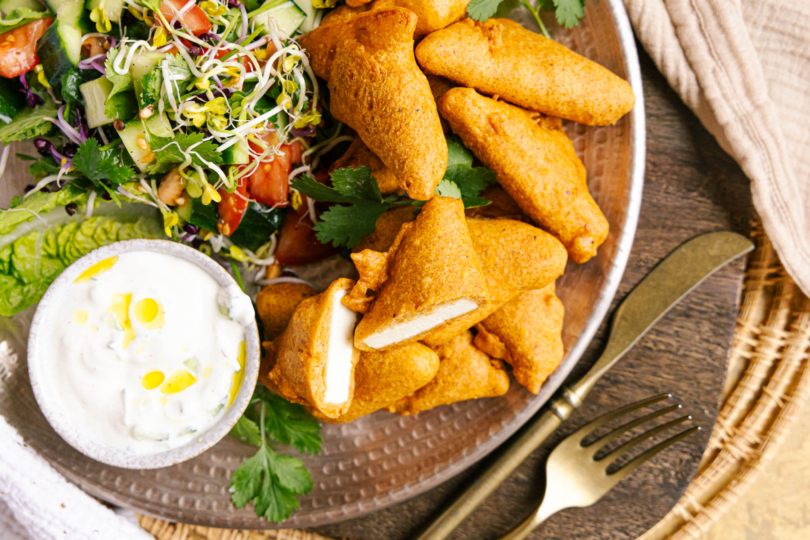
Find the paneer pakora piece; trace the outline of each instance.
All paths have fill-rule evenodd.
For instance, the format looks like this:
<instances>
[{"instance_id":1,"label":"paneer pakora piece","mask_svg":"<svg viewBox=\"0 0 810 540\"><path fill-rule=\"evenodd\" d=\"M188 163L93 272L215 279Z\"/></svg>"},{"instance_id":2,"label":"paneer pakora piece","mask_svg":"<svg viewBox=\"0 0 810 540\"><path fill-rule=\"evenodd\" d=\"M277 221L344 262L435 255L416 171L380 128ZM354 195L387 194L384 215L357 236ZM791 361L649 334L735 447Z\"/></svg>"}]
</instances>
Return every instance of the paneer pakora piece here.
<instances>
[{"instance_id":1,"label":"paneer pakora piece","mask_svg":"<svg viewBox=\"0 0 810 540\"><path fill-rule=\"evenodd\" d=\"M414 39L419 39L435 31L443 28L463 18L470 0L347 0L347 7L338 16L346 16L346 12L360 13L371 10L377 10L396 6L410 10L417 15L418 19L414 35Z\"/></svg>"},{"instance_id":2,"label":"paneer pakora piece","mask_svg":"<svg viewBox=\"0 0 810 540\"><path fill-rule=\"evenodd\" d=\"M271 284L261 290L256 299L257 310L265 331L264 336L266 340L271 341L281 334L287 326L295 310L302 301L317 294L314 288L304 283L286 282Z\"/></svg>"},{"instance_id":3,"label":"paneer pakora piece","mask_svg":"<svg viewBox=\"0 0 810 540\"><path fill-rule=\"evenodd\" d=\"M564 356L564 348L561 336L564 316L564 307L555 293L555 286L553 283L545 287L522 293L477 325L478 332L474 341L475 346L493 358L503 359L512 366L516 380L534 394L538 394L542 385L550 374L558 367Z\"/></svg>"},{"instance_id":4,"label":"paneer pakora piece","mask_svg":"<svg viewBox=\"0 0 810 540\"><path fill-rule=\"evenodd\" d=\"M476 313L479 322L488 317L506 303L525 291L545 287L563 274L567 260L566 251L559 241L549 234L531 225L521 222L507 219L489 220L467 219L468 227L475 251L478 256L487 279L487 283L490 296L488 305ZM446 342L455 336L452 326L438 329L423 338L424 342L430 346L436 346Z\"/></svg>"},{"instance_id":5,"label":"paneer pakora piece","mask_svg":"<svg viewBox=\"0 0 810 540\"><path fill-rule=\"evenodd\" d=\"M585 168L577 156L572 143L563 131L559 120L530 112L515 106L483 96L469 88L456 88L447 92L440 100L440 110L454 131L482 162L494 172L498 181L526 214L565 245L571 259L582 264L597 254L597 249L608 235L609 224L588 190Z\"/></svg>"},{"instance_id":6,"label":"paneer pakora piece","mask_svg":"<svg viewBox=\"0 0 810 540\"><path fill-rule=\"evenodd\" d=\"M492 359L473 345L471 332L465 330L448 342L435 348L440 360L439 368L435 378L412 395L400 400L389 408L389 412L396 412L403 415L414 414L439 406L472 399L500 396L506 393L509 387L509 379L501 361Z\"/></svg>"},{"instance_id":7,"label":"paneer pakora piece","mask_svg":"<svg viewBox=\"0 0 810 540\"><path fill-rule=\"evenodd\" d=\"M577 54L560 44L507 19L492 19L482 22L466 19L433 33L420 42L416 50L416 55L420 65L426 73L439 75L488 95L497 95L501 99L528 109L590 125L609 125L614 123L634 107L635 97L629 83L602 66Z\"/></svg>"},{"instance_id":8,"label":"paneer pakora piece","mask_svg":"<svg viewBox=\"0 0 810 540\"><path fill-rule=\"evenodd\" d=\"M323 293L303 300L295 310L285 331L272 342L265 342L267 357L263 364L272 369L266 376L269 388L286 399L313 408L326 417L336 418L348 411L354 391L354 372L360 352L352 345L357 318L356 313L344 307L341 302L355 284L352 280L342 278L337 280Z\"/></svg>"},{"instance_id":9,"label":"paneer pakora piece","mask_svg":"<svg viewBox=\"0 0 810 540\"><path fill-rule=\"evenodd\" d=\"M350 296L344 300L344 304L365 314L355 331L355 345L362 350L383 350L400 344L419 340L437 329L457 329L454 333L470 327L483 318L476 312L490 308L487 281L469 235L462 201L435 195L423 208L416 221L402 226L394 243L387 254L367 250L351 255L361 276ZM369 290L377 292L373 297L368 295Z\"/></svg>"},{"instance_id":10,"label":"paneer pakora piece","mask_svg":"<svg viewBox=\"0 0 810 540\"><path fill-rule=\"evenodd\" d=\"M440 365L438 353L420 343L410 343L387 351L373 352L362 352L355 371L355 386L354 395L349 409L337 418L326 417L316 410L312 410L313 415L320 420L329 423L346 423L389 406L412 394L430 382L436 375Z\"/></svg>"},{"instance_id":11,"label":"paneer pakora piece","mask_svg":"<svg viewBox=\"0 0 810 540\"><path fill-rule=\"evenodd\" d=\"M432 196L447 167L447 148L440 120L429 84L416 63L413 51L413 33L417 18L411 11L396 7L366 12L355 17L338 17L301 38L300 44L307 50L314 72L327 80L330 93L330 110L334 118L345 123L356 131L363 142L394 174L400 185L412 199L427 200Z\"/></svg>"}]
</instances>

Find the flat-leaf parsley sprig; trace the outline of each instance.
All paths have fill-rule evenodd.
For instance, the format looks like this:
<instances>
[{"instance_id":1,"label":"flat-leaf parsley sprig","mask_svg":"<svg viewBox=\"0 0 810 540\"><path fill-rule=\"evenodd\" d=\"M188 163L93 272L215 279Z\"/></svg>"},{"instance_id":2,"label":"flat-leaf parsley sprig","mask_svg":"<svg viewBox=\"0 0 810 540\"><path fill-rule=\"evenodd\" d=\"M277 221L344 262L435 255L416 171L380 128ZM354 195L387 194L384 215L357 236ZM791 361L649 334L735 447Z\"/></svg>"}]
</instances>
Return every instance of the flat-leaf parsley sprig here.
<instances>
[{"instance_id":1,"label":"flat-leaf parsley sprig","mask_svg":"<svg viewBox=\"0 0 810 540\"><path fill-rule=\"evenodd\" d=\"M416 210L426 202L400 198L396 193L383 197L369 167L362 166L357 168L341 168L331 174L332 187L320 183L308 175L297 177L290 184L291 188L316 201L336 204L319 216L314 228L318 240L325 244L331 243L335 247L353 248L367 235L375 231L377 219L386 211L397 206L414 206ZM464 202L465 208L470 208L488 205L492 202L480 196L484 188L495 181L494 173L486 167L473 167L473 154L454 137L449 137L447 141L448 149L448 164L446 172L435 192L442 196L458 198Z\"/></svg>"},{"instance_id":2,"label":"flat-leaf parsley sprig","mask_svg":"<svg viewBox=\"0 0 810 540\"><path fill-rule=\"evenodd\" d=\"M282 522L299 506L297 496L310 492L313 486L310 474L298 458L277 453L270 444L271 440L281 444L289 444L301 452L316 455L321 449L320 424L302 406L291 403L263 389L259 389L255 393L248 410L231 430L230 435L245 443L260 447L256 454L242 463L232 474L230 492L234 507L241 508L253 501L255 514L274 522Z\"/></svg>"},{"instance_id":3,"label":"flat-leaf parsley sprig","mask_svg":"<svg viewBox=\"0 0 810 540\"><path fill-rule=\"evenodd\" d=\"M527 0L471 0L467 8L467 13L473 20L484 21L492 17L504 17L520 4L531 12L545 37L550 37L539 15L539 11L554 12L558 23L567 28L572 28L577 25L583 17L585 0L536 0L536 7Z\"/></svg>"}]
</instances>

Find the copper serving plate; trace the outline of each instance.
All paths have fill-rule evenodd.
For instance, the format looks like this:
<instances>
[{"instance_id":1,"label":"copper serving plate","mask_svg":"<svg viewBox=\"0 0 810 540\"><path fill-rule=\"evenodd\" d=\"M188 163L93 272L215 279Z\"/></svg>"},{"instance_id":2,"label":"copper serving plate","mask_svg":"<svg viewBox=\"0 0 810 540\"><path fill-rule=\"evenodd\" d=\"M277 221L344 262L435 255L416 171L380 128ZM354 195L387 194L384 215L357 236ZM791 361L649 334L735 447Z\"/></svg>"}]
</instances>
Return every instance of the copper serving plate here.
<instances>
[{"instance_id":1,"label":"copper serving plate","mask_svg":"<svg viewBox=\"0 0 810 540\"><path fill-rule=\"evenodd\" d=\"M636 229L642 193L645 152L644 107L639 65L631 27L620 0L589 0L583 24L571 31L550 25L554 38L577 52L601 64L630 81L637 98L635 110L611 127L589 127L570 123L565 127L586 167L590 189L610 222L611 234L594 259L584 265L571 264L557 287L566 309L564 336L566 359L536 397L514 382L504 397L463 402L405 417L379 412L343 426L323 425L323 452L317 456L303 458L314 479L313 491L301 499L301 507L283 525L287 527L312 527L355 517L422 493L474 464L511 435L545 403L578 361L606 313L624 271ZM90 493L106 501L164 519L210 526L258 529L279 527L256 517L251 506L237 510L231 505L228 487L232 471L256 450L228 438L198 457L181 464L159 470L126 470L105 465L79 454L51 429L37 406L28 379L25 344L33 308L11 319L0 318L0 412L34 449L63 474ZM4 205L30 181L25 162L12 163L0 191L0 202ZM518 21L535 30L527 14Z\"/></svg>"}]
</instances>

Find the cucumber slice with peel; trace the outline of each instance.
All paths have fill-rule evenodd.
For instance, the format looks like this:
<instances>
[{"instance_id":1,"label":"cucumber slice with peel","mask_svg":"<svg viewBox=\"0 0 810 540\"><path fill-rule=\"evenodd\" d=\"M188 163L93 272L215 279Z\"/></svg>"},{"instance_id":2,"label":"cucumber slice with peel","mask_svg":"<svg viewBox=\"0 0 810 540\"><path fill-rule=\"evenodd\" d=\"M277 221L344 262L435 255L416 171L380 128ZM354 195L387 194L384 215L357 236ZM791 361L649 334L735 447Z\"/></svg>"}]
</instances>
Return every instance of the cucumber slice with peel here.
<instances>
[{"instance_id":1,"label":"cucumber slice with peel","mask_svg":"<svg viewBox=\"0 0 810 540\"><path fill-rule=\"evenodd\" d=\"M279 4L273 0L264 5L273 5L268 8L262 7L248 15L255 23L263 25L268 29L274 26L280 38L286 38L291 36L304 22L307 18L307 13L291 0Z\"/></svg>"}]
</instances>

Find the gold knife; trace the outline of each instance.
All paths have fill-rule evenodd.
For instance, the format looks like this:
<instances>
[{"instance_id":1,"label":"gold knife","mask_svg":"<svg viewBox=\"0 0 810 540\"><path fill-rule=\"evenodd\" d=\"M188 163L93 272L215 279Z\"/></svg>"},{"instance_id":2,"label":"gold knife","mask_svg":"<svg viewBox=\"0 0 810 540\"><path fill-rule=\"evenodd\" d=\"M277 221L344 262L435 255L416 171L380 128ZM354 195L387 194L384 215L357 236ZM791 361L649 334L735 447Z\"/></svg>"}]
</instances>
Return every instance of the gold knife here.
<instances>
[{"instance_id":1,"label":"gold knife","mask_svg":"<svg viewBox=\"0 0 810 540\"><path fill-rule=\"evenodd\" d=\"M430 526L417 540L441 540L447 538L458 525L468 516L535 450L581 405L585 397L601 377L663 316L685 296L713 273L731 261L753 250L754 246L747 237L731 232L715 232L697 236L678 247L654 268L626 297L614 314L611 333L603 354L583 378L571 385L562 387L544 410L527 423L520 435L503 447L498 458L482 472Z\"/></svg>"}]
</instances>

